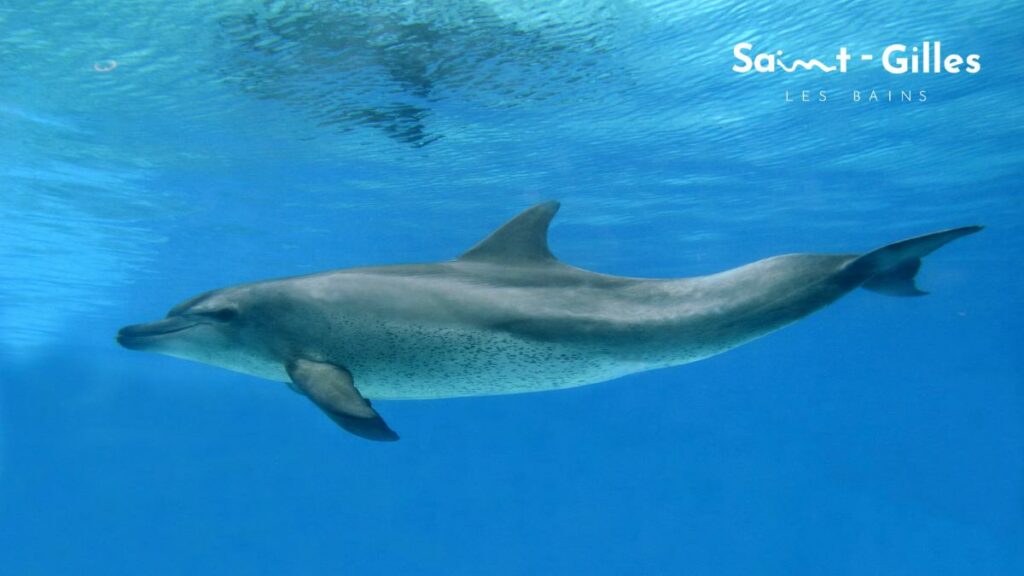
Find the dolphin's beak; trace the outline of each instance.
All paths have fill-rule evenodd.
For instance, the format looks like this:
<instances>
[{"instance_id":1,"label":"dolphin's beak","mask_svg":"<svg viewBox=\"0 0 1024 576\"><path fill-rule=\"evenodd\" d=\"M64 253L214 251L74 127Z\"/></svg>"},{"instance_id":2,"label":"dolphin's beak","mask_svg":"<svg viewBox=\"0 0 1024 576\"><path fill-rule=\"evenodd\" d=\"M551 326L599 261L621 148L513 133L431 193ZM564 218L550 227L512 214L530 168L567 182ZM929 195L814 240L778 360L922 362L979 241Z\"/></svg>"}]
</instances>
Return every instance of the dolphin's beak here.
<instances>
[{"instance_id":1,"label":"dolphin's beak","mask_svg":"<svg viewBox=\"0 0 1024 576\"><path fill-rule=\"evenodd\" d=\"M160 337L186 330L198 324L199 322L179 316L172 316L159 321L148 323L125 326L119 330L116 338L119 344L129 349L138 350L143 350L147 348Z\"/></svg>"}]
</instances>

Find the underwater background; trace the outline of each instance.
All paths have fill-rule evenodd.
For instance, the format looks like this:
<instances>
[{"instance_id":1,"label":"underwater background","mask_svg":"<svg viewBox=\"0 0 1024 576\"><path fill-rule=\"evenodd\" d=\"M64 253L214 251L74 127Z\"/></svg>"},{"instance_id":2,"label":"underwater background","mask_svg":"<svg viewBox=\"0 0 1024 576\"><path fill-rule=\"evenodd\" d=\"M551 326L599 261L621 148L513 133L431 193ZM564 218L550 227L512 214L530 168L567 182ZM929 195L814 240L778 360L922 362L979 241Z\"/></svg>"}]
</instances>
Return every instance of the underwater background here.
<instances>
[{"instance_id":1,"label":"underwater background","mask_svg":"<svg viewBox=\"0 0 1024 576\"><path fill-rule=\"evenodd\" d=\"M1024 162L1024 6L1019 2L580 2L0 1L0 571L4 574L1024 574L1024 292L1021 281ZM434 401L374 403L403 440L374 444L345 433L285 386L199 364L121 349L112 338L120 326L161 317L173 304L204 290L247 281L357 265L445 260L456 256L517 212L547 198L564 204L551 229L551 249L566 263L615 275L662 277L703 275L786 252L858 252L941 228L982 223L987 230L930 255L918 278L927 298L890 298L861 290L787 329L710 360L561 392ZM831 58L841 45L858 54L928 40L960 54L981 54L980 73L895 75L854 60L848 73L736 74L731 50L738 41L795 57ZM853 101L852 91L881 91L882 102ZM812 102L786 101L786 91L811 90ZM900 102L900 91L923 91L927 101Z\"/></svg>"}]
</instances>

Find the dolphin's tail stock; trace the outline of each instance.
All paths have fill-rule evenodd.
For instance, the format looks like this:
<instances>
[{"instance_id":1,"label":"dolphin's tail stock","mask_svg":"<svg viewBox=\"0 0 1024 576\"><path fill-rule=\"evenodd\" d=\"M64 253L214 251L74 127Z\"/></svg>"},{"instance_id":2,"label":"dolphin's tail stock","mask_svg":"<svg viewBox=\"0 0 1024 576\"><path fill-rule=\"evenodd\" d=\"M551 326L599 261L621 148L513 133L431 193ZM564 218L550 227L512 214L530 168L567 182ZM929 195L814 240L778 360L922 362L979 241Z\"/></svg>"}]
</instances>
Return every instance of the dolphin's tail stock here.
<instances>
[{"instance_id":1,"label":"dolphin's tail stock","mask_svg":"<svg viewBox=\"0 0 1024 576\"><path fill-rule=\"evenodd\" d=\"M982 230L983 226L967 226L928 234L890 244L865 254L849 262L844 269L844 273L849 275L851 280L857 282L865 289L892 296L921 296L927 294L916 286L915 277L921 265L921 259L946 244L956 239Z\"/></svg>"}]
</instances>

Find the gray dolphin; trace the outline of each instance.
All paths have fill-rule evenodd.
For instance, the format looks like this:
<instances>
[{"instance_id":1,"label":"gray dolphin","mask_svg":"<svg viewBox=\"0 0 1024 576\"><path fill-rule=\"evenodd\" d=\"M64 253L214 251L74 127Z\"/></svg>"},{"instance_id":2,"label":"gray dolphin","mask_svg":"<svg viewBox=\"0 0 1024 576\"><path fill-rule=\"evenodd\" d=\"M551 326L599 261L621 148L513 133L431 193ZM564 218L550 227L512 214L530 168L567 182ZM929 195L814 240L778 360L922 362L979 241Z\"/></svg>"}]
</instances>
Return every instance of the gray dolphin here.
<instances>
[{"instance_id":1,"label":"gray dolphin","mask_svg":"<svg viewBox=\"0 0 1024 576\"><path fill-rule=\"evenodd\" d=\"M923 257L952 240L981 230L980 226L961 227L904 240L864 254L793 254L773 257L709 276L680 279L641 279L598 274L560 263L548 249L546 231L560 204L548 201L522 212L458 258L444 263L356 268L238 285L204 293L172 308L164 320L122 328L116 339L126 348L151 351L210 364L272 380L288 382L346 430L373 440L398 439L367 399L423 399L554 390L596 383L637 372L688 363L719 354L798 320L859 287L894 296L923 296L914 281Z\"/></svg>"}]
</instances>

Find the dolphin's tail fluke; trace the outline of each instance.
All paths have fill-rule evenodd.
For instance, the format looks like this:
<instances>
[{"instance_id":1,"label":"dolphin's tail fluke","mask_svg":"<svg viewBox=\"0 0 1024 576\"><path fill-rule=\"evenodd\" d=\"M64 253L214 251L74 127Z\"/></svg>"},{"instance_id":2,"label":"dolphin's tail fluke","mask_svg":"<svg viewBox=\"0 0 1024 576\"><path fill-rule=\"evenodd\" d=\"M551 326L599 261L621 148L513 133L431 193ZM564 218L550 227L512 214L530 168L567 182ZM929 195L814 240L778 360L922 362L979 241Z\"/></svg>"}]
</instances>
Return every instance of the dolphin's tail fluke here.
<instances>
[{"instance_id":1,"label":"dolphin's tail fluke","mask_svg":"<svg viewBox=\"0 0 1024 576\"><path fill-rule=\"evenodd\" d=\"M967 226L924 235L894 243L865 254L849 262L843 271L848 274L864 288L876 292L893 296L919 296L927 294L916 286L915 277L921 265L921 259L946 244L956 239L982 230L983 226Z\"/></svg>"}]
</instances>

